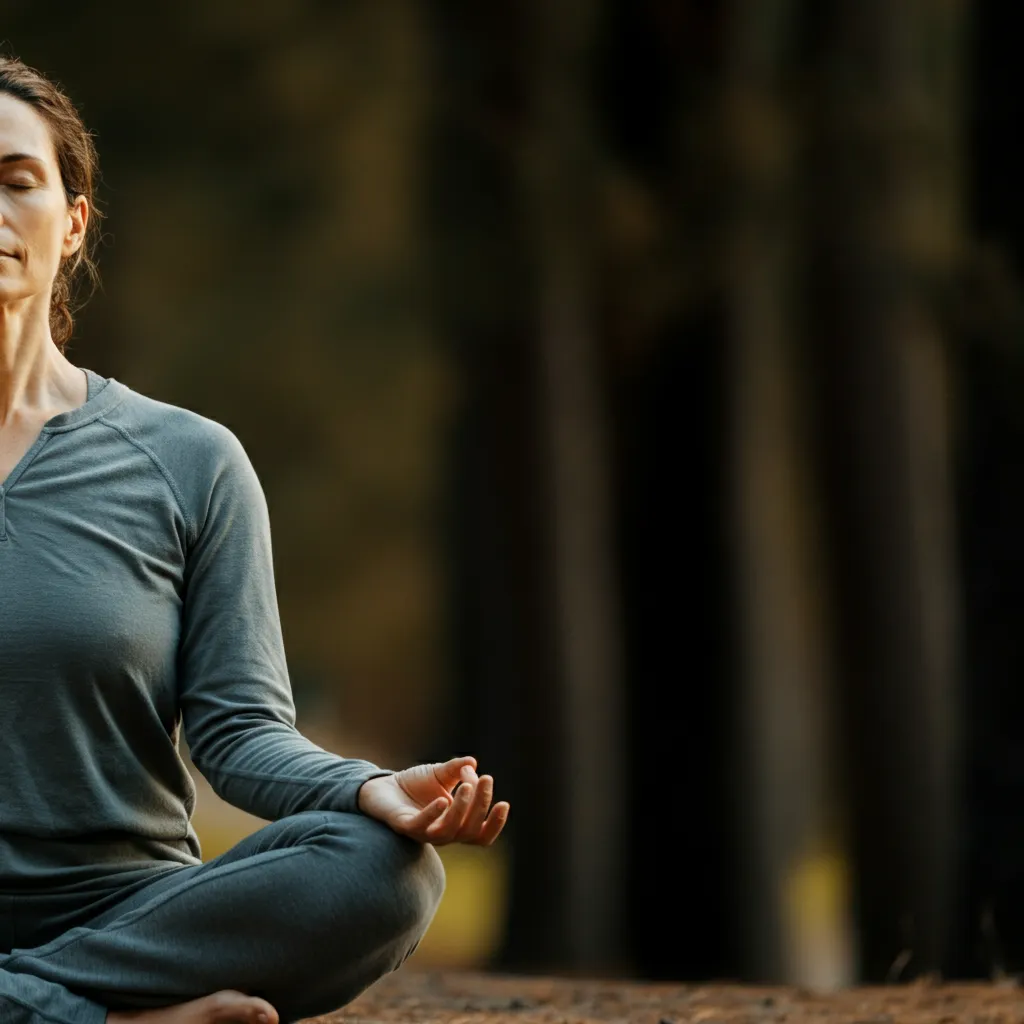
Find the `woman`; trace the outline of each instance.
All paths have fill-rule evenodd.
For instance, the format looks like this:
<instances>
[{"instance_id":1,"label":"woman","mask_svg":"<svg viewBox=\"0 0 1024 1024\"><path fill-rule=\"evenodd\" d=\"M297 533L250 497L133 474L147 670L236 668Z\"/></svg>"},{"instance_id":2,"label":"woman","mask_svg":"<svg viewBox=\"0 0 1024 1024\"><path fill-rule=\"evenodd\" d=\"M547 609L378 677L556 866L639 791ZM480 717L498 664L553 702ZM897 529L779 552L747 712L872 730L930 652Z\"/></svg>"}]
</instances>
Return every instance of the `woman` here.
<instances>
[{"instance_id":1,"label":"woman","mask_svg":"<svg viewBox=\"0 0 1024 1024\"><path fill-rule=\"evenodd\" d=\"M446 881L435 846L455 841L490 846L505 825L508 803L491 804L494 783L469 756L397 772L327 753L297 732L277 608L266 503L258 479L240 443L227 428L195 413L147 397L64 358L73 277L92 270L88 252L96 231L94 147L72 104L50 81L15 59L0 58L0 1020L7 1024L196 1024L291 1021L342 1006L410 956L433 917ZM196 765L224 799L272 823L204 865L190 819L196 794L176 749L181 726Z\"/></svg>"}]
</instances>

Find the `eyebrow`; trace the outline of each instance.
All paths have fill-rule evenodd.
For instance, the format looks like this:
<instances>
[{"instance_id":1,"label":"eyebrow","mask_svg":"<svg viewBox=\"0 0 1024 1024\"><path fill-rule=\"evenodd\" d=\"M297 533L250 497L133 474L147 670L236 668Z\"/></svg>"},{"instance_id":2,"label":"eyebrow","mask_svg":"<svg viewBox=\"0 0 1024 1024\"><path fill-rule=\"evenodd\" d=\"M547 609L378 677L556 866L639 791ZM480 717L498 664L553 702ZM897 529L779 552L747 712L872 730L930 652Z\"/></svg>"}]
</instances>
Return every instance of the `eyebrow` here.
<instances>
[{"instance_id":1,"label":"eyebrow","mask_svg":"<svg viewBox=\"0 0 1024 1024\"><path fill-rule=\"evenodd\" d=\"M26 153L11 153L0 157L0 164L4 165L26 161L30 161L42 164L43 160L39 157Z\"/></svg>"}]
</instances>

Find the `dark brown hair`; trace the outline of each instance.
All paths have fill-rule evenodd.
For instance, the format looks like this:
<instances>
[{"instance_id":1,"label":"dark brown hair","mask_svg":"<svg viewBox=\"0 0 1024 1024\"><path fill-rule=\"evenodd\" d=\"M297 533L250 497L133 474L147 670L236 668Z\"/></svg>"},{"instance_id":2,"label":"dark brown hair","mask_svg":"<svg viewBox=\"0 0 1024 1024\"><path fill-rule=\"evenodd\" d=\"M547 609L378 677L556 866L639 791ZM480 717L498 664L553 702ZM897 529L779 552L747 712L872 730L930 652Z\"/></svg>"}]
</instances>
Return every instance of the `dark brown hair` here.
<instances>
[{"instance_id":1,"label":"dark brown hair","mask_svg":"<svg viewBox=\"0 0 1024 1024\"><path fill-rule=\"evenodd\" d=\"M78 196L84 196L89 203L90 213L84 242L74 255L62 261L53 288L50 313L50 328L54 341L62 349L72 335L75 288L78 278L84 274L94 286L99 279L93 256L99 232L100 212L95 205L94 190L98 172L98 159L93 139L71 101L54 82L16 58L0 54L0 93L6 93L30 105L48 124L67 201L70 207Z\"/></svg>"}]
</instances>

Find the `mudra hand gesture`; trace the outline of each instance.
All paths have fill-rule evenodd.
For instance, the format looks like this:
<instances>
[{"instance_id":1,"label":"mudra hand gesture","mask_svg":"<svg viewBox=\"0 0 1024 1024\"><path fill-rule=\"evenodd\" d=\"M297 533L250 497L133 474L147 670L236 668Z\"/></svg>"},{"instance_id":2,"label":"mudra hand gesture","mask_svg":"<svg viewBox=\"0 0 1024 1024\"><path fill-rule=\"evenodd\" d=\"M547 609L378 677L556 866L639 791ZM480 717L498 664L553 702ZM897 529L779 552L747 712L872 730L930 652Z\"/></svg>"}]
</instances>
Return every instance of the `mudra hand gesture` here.
<instances>
[{"instance_id":1,"label":"mudra hand gesture","mask_svg":"<svg viewBox=\"0 0 1024 1024\"><path fill-rule=\"evenodd\" d=\"M359 790L358 806L362 812L385 823L395 832L435 846L456 842L486 846L492 845L506 822L509 809L508 802L498 802L488 811L493 794L493 777L486 775L477 777L475 757L466 756L439 763L419 765L365 782ZM453 798L450 792L457 786L458 790Z\"/></svg>"}]
</instances>

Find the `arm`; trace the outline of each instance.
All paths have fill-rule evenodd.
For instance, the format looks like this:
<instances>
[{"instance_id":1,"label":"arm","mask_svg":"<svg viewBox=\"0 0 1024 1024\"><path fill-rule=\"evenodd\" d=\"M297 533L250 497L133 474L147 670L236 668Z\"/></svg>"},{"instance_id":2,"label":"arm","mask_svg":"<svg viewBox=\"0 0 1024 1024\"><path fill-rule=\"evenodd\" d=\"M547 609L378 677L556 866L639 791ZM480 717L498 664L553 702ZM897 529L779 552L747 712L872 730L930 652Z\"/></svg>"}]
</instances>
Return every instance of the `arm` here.
<instances>
[{"instance_id":1,"label":"arm","mask_svg":"<svg viewBox=\"0 0 1024 1024\"><path fill-rule=\"evenodd\" d=\"M225 428L221 428L208 497L187 555L182 629L178 664L179 696L185 735L195 765L223 800L269 821L306 810L358 811L359 788L366 780L394 773L365 760L338 757L322 749L295 730L295 712L284 651L274 578L268 510L260 482L239 440Z\"/></svg>"}]
</instances>

